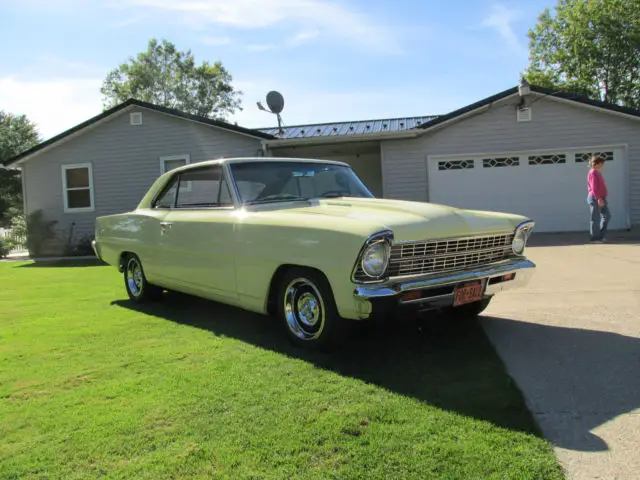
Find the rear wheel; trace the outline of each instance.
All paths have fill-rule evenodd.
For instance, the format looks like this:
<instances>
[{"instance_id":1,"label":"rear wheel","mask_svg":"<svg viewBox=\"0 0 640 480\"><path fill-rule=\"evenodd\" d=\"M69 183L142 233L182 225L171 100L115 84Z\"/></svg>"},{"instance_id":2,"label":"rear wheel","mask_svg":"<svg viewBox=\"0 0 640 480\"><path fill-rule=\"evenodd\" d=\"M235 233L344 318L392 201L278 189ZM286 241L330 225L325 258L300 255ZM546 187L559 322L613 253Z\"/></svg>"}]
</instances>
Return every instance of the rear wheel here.
<instances>
[{"instance_id":1,"label":"rear wheel","mask_svg":"<svg viewBox=\"0 0 640 480\"><path fill-rule=\"evenodd\" d=\"M334 348L340 344L346 333L346 321L339 316L333 295L329 283L323 275L313 270L298 268L287 271L279 284L278 307L278 317L289 339L295 344L309 348L326 350Z\"/></svg>"},{"instance_id":2,"label":"rear wheel","mask_svg":"<svg viewBox=\"0 0 640 480\"><path fill-rule=\"evenodd\" d=\"M124 278L125 286L128 295L131 300L137 303L144 303L153 300L161 298L162 290L158 287L147 282L140 259L135 254L129 254L124 260Z\"/></svg>"}]
</instances>

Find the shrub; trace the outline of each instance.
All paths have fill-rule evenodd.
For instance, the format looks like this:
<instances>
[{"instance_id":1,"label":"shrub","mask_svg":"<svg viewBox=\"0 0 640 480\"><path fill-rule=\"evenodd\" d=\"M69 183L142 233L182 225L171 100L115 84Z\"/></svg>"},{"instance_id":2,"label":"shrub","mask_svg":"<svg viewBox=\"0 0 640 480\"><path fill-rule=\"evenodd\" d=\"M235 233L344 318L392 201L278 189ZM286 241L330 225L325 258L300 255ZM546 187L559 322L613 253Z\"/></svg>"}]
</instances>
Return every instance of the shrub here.
<instances>
[{"instance_id":1,"label":"shrub","mask_svg":"<svg viewBox=\"0 0 640 480\"><path fill-rule=\"evenodd\" d=\"M93 239L93 235L86 234L80 238L80 240L72 245L68 245L65 249L65 256L90 256L94 254L91 244Z\"/></svg>"},{"instance_id":2,"label":"shrub","mask_svg":"<svg viewBox=\"0 0 640 480\"><path fill-rule=\"evenodd\" d=\"M6 258L10 251L9 247L5 241L5 239L0 238L0 259Z\"/></svg>"},{"instance_id":3,"label":"shrub","mask_svg":"<svg viewBox=\"0 0 640 480\"><path fill-rule=\"evenodd\" d=\"M10 248L26 247L30 255L36 257L41 255L43 246L46 241L55 237L55 232L54 227L57 221L49 221L45 219L41 210L37 210L26 216L19 215L12 218Z\"/></svg>"}]
</instances>

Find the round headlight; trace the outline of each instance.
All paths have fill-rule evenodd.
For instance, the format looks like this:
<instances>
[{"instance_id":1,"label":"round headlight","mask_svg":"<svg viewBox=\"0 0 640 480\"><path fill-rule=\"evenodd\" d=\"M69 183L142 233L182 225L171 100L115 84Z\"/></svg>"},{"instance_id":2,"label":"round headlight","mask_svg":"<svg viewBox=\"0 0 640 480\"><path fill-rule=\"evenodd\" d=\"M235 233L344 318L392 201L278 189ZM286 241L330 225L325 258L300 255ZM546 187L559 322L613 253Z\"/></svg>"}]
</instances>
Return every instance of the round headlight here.
<instances>
[{"instance_id":1,"label":"round headlight","mask_svg":"<svg viewBox=\"0 0 640 480\"><path fill-rule=\"evenodd\" d=\"M515 235L512 243L512 247L513 251L516 255L520 255L524 252L526 244L526 238L524 230L518 230Z\"/></svg>"},{"instance_id":2,"label":"round headlight","mask_svg":"<svg viewBox=\"0 0 640 480\"><path fill-rule=\"evenodd\" d=\"M389 244L385 241L381 241L372 244L363 252L361 264L363 270L365 274L371 277L379 277L383 275L386 269L389 258Z\"/></svg>"}]
</instances>

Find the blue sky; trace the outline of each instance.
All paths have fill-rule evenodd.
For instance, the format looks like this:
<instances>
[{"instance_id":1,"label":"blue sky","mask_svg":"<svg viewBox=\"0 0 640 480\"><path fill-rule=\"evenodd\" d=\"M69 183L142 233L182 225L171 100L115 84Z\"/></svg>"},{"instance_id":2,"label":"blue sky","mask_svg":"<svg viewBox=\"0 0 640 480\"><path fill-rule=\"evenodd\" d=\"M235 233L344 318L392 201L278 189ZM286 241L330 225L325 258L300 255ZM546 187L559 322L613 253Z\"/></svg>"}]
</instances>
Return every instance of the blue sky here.
<instances>
[{"instance_id":1,"label":"blue sky","mask_svg":"<svg viewBox=\"0 0 640 480\"><path fill-rule=\"evenodd\" d=\"M282 114L285 124L292 124L445 113L517 84L519 76L527 64L527 33L544 7L553 7L556 1L528 0L513 1L485 0L37 0L0 0L0 32L13 43L0 50L0 109L16 113L24 113L37 123L44 139L61 132L102 111L100 84L108 71L146 48L149 38L166 38L183 50L191 48L197 62L220 60L233 76L234 85L243 92L243 110L228 119L248 127L271 126L276 118L255 106L272 88L284 93L285 108Z\"/></svg>"}]
</instances>

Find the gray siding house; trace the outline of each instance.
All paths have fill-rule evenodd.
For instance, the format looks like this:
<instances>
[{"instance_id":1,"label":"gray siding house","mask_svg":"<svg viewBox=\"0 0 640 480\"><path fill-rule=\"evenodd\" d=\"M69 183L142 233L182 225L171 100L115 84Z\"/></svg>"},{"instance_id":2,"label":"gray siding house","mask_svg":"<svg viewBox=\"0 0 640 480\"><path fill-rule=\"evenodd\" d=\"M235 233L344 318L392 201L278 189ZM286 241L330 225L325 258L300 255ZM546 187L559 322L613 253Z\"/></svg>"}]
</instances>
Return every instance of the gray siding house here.
<instances>
[{"instance_id":1,"label":"gray siding house","mask_svg":"<svg viewBox=\"0 0 640 480\"><path fill-rule=\"evenodd\" d=\"M447 204L471 209L507 211L526 215L537 221L537 232L587 231L586 178L588 157L595 152L606 155L608 161L603 171L609 187L613 230L640 226L640 112L534 86L528 92L512 88L445 115L291 126L283 128L248 129L133 100L121 104L9 160L5 165L22 168L25 212L42 211L47 219L57 221L58 248L92 234L95 217L134 209L152 182L162 173L177 166L221 157L242 156L311 157L347 161L376 196Z\"/></svg>"}]
</instances>

